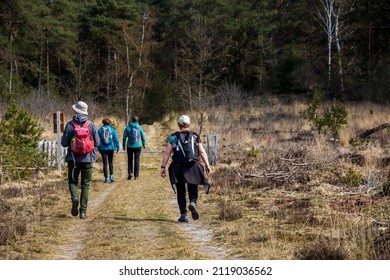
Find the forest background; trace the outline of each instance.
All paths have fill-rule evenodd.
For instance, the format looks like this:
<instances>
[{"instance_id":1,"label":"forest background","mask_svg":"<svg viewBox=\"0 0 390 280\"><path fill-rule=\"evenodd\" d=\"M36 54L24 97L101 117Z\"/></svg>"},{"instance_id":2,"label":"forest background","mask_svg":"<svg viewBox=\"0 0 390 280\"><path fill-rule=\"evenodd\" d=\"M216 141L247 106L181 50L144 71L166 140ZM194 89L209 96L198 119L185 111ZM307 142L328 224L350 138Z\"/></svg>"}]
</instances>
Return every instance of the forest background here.
<instances>
[{"instance_id":1,"label":"forest background","mask_svg":"<svg viewBox=\"0 0 390 280\"><path fill-rule=\"evenodd\" d=\"M225 87L237 87L248 95L260 96L268 93L299 94L310 92L319 87L326 90L327 97L343 100L369 100L382 102L389 100L389 50L390 14L388 2L383 0L336 0L261 1L205 0L183 1L174 0L160 1L111 0L105 1L70 1L62 0L32 1L15 0L0 2L0 101L3 106L14 99L34 114L45 113L52 103L84 100L89 104L104 105L98 108L124 116L134 113L141 114L145 122L150 122L173 110L190 109L204 112L208 104L222 102Z\"/></svg>"},{"instance_id":2,"label":"forest background","mask_svg":"<svg viewBox=\"0 0 390 280\"><path fill-rule=\"evenodd\" d=\"M263 190L263 183L252 183L266 174L255 174L254 178L245 176L263 167L268 170L276 166L294 172L297 164L293 159L315 158L316 165L301 161L298 166L311 165L311 176L282 173L283 182L294 179L307 187L308 177L316 178L322 174L321 182L329 181L336 186L360 188L357 193L372 192L372 178L377 178L375 186L380 195L366 201L371 208L375 199L380 210L369 208L379 226L387 225L389 184L388 171L388 130L377 142L381 150L368 151L369 156L358 150L340 151L326 141L320 151L300 144L285 149L273 144L283 141L282 133L307 132L327 126L331 127L334 146L336 135L339 144L348 145L353 137L375 125L387 122L386 105L390 99L389 85L390 67L390 4L384 0L289 0L267 1L217 0L194 0L138 1L132 0L82 1L48 0L36 1L6 0L0 3L0 179L13 180L29 176L43 165L35 146L44 131L52 127L52 111L62 110L68 118L72 114L71 105L80 99L88 104L90 117L96 119L109 115L124 123L134 114L138 114L145 125L166 120L168 124L179 111L189 113L193 119L194 128L201 132L219 129L220 136L226 141L219 153L229 156L223 160L229 167L215 172L214 183L229 188L218 191L224 196L232 191L237 195L246 184ZM367 231L356 230L352 248L358 248L351 258L388 258L390 240L382 238L382 231L371 233L372 225L369 220L370 243L374 249L361 253L362 236L368 236ZM288 219L275 209L285 207L287 211L299 209L303 211L302 223L324 223L327 219L310 213L310 220L305 213L313 206L304 199L278 199L272 194L275 204L269 208L270 217ZM382 162L380 175L374 176L372 166L362 171L355 164ZM343 139L339 132L340 126L347 123L351 126L351 133ZM366 200L353 201L353 211L357 216ZM319 171L319 161L332 156L332 163ZM332 103L348 106L348 117L342 107L320 107ZM261 207L257 199L251 198L248 203L253 209ZM333 208L341 208L340 204L334 204L333 195L328 201ZM237 139L250 143L251 147L241 147ZM318 113L331 117L326 124ZM241 128L239 136L231 134L236 127ZM266 236L260 236L254 243L270 239ZM307 108L294 100L307 100ZM273 179L270 188L281 183ZM347 165L340 167L340 161L348 161ZM345 239L341 235L336 247ZM302 116L312 123L310 128ZM313 136L300 134L301 138ZM0 210L10 212L9 208Z\"/></svg>"}]
</instances>

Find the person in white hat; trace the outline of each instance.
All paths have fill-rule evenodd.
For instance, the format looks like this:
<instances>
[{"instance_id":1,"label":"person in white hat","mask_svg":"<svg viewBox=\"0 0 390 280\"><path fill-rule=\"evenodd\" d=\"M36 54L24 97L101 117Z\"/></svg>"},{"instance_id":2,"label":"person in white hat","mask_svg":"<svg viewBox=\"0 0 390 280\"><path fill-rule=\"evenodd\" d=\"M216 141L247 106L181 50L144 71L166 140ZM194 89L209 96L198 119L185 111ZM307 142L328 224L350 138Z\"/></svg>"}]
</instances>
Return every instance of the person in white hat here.
<instances>
[{"instance_id":1,"label":"person in white hat","mask_svg":"<svg viewBox=\"0 0 390 280\"><path fill-rule=\"evenodd\" d=\"M80 219L86 219L86 217L90 183L92 178L92 171L93 163L96 162L96 156L94 148L99 146L100 140L97 129L93 122L88 119L88 107L86 103L82 101L77 101L72 107L76 114L73 116L72 120L67 123L61 140L61 145L64 147L68 147L67 152L66 159L68 167L68 181L72 204L71 213L74 217L80 215ZM77 185L80 172L81 174L81 193L79 198ZM81 137L86 137L82 139Z\"/></svg>"},{"instance_id":2,"label":"person in white hat","mask_svg":"<svg viewBox=\"0 0 390 280\"><path fill-rule=\"evenodd\" d=\"M78 101L77 103L72 106L73 110L77 113L83 115L88 115L88 107L86 103L82 101Z\"/></svg>"},{"instance_id":3,"label":"person in white hat","mask_svg":"<svg viewBox=\"0 0 390 280\"><path fill-rule=\"evenodd\" d=\"M180 216L177 222L188 222L187 214L186 183L190 203L188 207L194 220L199 219L199 214L197 209L198 191L198 185L203 185L207 194L210 186L204 174L204 168L208 176L211 171L206 152L203 147L199 134L189 130L190 124L190 118L186 115L181 115L177 121L179 130L170 136L164 153L161 165L160 174L164 179L166 176L166 167L170 156L173 152L172 161L169 167L169 176L172 187L177 194L177 199L180 212ZM200 164L200 158L204 165Z\"/></svg>"}]
</instances>

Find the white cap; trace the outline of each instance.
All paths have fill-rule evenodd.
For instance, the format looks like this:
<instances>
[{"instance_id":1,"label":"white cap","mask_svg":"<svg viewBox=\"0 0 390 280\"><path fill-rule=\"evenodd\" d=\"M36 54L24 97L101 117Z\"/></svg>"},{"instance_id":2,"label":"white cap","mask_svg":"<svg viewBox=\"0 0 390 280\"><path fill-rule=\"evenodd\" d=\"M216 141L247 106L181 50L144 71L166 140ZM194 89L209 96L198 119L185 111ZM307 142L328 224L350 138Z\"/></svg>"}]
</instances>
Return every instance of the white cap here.
<instances>
[{"instance_id":1,"label":"white cap","mask_svg":"<svg viewBox=\"0 0 390 280\"><path fill-rule=\"evenodd\" d=\"M88 106L85 102L79 101L77 103L72 106L72 107L77 113L81 114L88 115Z\"/></svg>"},{"instance_id":2,"label":"white cap","mask_svg":"<svg viewBox=\"0 0 390 280\"><path fill-rule=\"evenodd\" d=\"M178 124L180 124L182 126L186 127L190 125L190 120L189 116L185 115L181 115L183 116L180 116L178 120Z\"/></svg>"}]
</instances>

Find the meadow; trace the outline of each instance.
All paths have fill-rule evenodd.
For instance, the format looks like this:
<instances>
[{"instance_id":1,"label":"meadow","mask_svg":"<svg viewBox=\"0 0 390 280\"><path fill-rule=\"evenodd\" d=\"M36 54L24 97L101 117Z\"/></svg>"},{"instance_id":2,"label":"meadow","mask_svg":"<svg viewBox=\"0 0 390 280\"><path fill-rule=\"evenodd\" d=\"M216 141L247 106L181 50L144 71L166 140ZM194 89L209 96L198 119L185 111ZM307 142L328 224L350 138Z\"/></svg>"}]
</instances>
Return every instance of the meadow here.
<instances>
[{"instance_id":1,"label":"meadow","mask_svg":"<svg viewBox=\"0 0 390 280\"><path fill-rule=\"evenodd\" d=\"M362 133L387 122L390 111L389 106L370 103L346 103L347 123L339 130L337 138L329 134L316 132L309 121L301 116L307 106L306 99L287 96L265 96L259 97L231 98L222 105L210 108L204 122L203 133L217 134L217 160L209 179L212 187L208 195L200 192L200 221L189 232L199 227L207 230L209 237L208 248L200 250L198 241L192 240L193 247L187 245L191 236L175 223L176 207L170 201L173 194L166 182L162 182L158 175L161 154L146 155L140 170L148 175L140 180L138 188L127 190L125 155L119 156L117 164L118 183L108 189L101 181L101 166L97 165L93 181L94 189L91 196L99 201L89 224L79 228L70 216L66 176L55 172L38 172L31 180L8 182L1 186L0 207L0 259L56 259L65 244L72 244L72 236L66 231L70 227L89 234L80 251L74 258L105 259L131 258L140 259L204 259L211 258L213 248L224 248L225 253L218 256L223 259L338 259L363 260L390 259L389 146L390 141L389 128L383 129L363 139L357 137ZM147 130L153 140L148 148L154 150L164 150L166 136L176 129L177 113L166 116L161 122L149 126ZM191 127L195 132L200 130L194 112ZM144 246L150 246L150 252L145 256ZM122 193L119 201L114 193ZM145 232L153 233L145 240ZM325 112L327 103L322 108Z\"/></svg>"}]
</instances>

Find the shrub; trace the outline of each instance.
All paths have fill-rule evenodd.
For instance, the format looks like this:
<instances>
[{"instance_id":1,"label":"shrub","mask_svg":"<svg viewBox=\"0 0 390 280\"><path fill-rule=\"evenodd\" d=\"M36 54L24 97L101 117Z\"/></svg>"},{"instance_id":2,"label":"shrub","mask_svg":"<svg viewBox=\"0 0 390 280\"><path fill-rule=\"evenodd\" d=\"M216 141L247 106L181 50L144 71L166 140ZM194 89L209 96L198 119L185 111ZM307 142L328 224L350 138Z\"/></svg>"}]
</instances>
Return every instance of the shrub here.
<instances>
[{"instance_id":1,"label":"shrub","mask_svg":"<svg viewBox=\"0 0 390 280\"><path fill-rule=\"evenodd\" d=\"M371 253L371 259L378 260L390 260L390 230L388 229L385 231L381 232L379 231L375 233L374 234L371 246L371 250L370 255Z\"/></svg>"},{"instance_id":2,"label":"shrub","mask_svg":"<svg viewBox=\"0 0 390 280\"><path fill-rule=\"evenodd\" d=\"M318 112L323 103L323 93L318 89L316 89L312 98L308 100L307 104L307 108L301 113L303 117L312 123L319 134L329 131L335 138L339 130L343 125L347 125L347 117L348 113L344 105L334 102L321 116Z\"/></svg>"},{"instance_id":3,"label":"shrub","mask_svg":"<svg viewBox=\"0 0 390 280\"><path fill-rule=\"evenodd\" d=\"M225 200L223 200L220 204L220 210L219 219L227 221L233 221L242 218L243 214L243 210L242 207L229 201Z\"/></svg>"},{"instance_id":4,"label":"shrub","mask_svg":"<svg viewBox=\"0 0 390 280\"><path fill-rule=\"evenodd\" d=\"M295 254L296 258L300 260L343 260L347 258L345 251L342 247L335 244L323 238L313 243L306 246L299 250Z\"/></svg>"},{"instance_id":5,"label":"shrub","mask_svg":"<svg viewBox=\"0 0 390 280\"><path fill-rule=\"evenodd\" d=\"M345 177L344 176L344 181L347 186L352 187L356 187L360 185L363 181L362 176L353 169L351 168L349 168L349 169Z\"/></svg>"},{"instance_id":6,"label":"shrub","mask_svg":"<svg viewBox=\"0 0 390 280\"><path fill-rule=\"evenodd\" d=\"M248 152L248 156L253 158L257 158L260 154L260 151L254 147L251 147L250 151Z\"/></svg>"}]
</instances>

